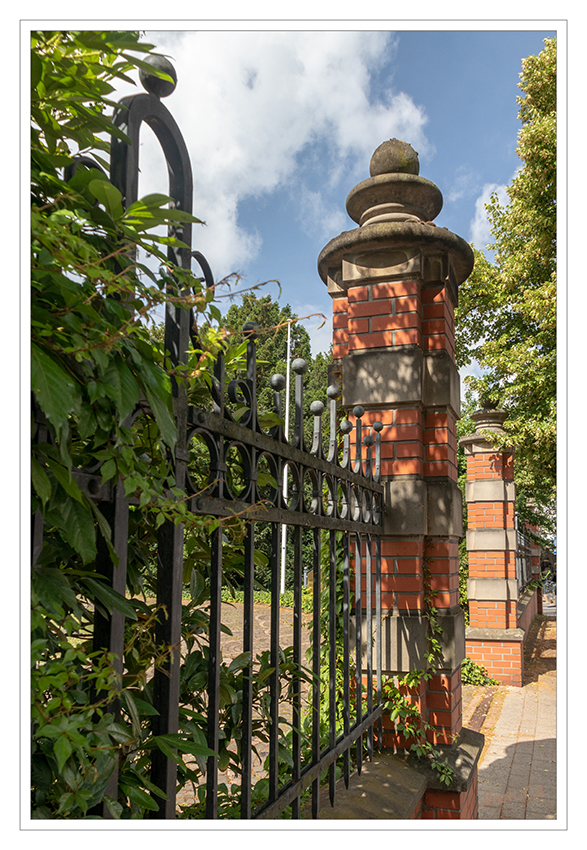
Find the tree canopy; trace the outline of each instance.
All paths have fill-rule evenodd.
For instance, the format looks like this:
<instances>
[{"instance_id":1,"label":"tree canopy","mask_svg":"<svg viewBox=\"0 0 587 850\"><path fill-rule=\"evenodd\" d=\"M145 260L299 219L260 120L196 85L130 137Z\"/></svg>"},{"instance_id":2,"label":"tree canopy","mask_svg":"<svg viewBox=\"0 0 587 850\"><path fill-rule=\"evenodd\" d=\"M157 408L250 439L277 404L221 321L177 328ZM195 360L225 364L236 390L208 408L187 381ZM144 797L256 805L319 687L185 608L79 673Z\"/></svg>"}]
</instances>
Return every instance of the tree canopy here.
<instances>
[{"instance_id":1,"label":"tree canopy","mask_svg":"<svg viewBox=\"0 0 587 850\"><path fill-rule=\"evenodd\" d=\"M489 247L495 256L493 262L477 249L475 270L460 289L457 316L457 361L460 368L476 360L481 368L481 376L466 379L479 398L486 398L509 412L505 442L516 450L515 473L522 504L532 500L537 506L552 507L555 495L556 479L556 39L546 39L540 55L524 58L520 76L519 117L522 123L517 151L523 164L507 189L508 201L503 207L494 194L487 208L494 242Z\"/></svg>"}]
</instances>

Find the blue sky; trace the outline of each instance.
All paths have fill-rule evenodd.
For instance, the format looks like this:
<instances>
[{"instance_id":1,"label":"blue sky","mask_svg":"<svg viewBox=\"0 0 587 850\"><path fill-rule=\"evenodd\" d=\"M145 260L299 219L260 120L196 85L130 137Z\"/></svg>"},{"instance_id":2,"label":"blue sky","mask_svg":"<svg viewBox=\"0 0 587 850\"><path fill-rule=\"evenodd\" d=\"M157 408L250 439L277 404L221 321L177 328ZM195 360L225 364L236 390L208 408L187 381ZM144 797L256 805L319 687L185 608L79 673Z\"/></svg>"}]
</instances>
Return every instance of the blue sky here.
<instances>
[{"instance_id":1,"label":"blue sky","mask_svg":"<svg viewBox=\"0 0 587 850\"><path fill-rule=\"evenodd\" d=\"M556 32L528 21L523 29L509 29L506 23L484 31L476 21L467 30L354 30L334 20L326 31L287 30L277 21L269 31L250 30L254 22L238 22L249 30L194 31L187 27L146 32L145 38L173 60L178 76L177 90L165 101L185 135L194 171L194 213L207 222L194 230L193 244L207 256L217 281L234 271L244 275L240 288L276 278L281 284L281 303L289 303L300 316L320 312L330 318L331 302L315 268L318 254L329 239L355 226L345 212L345 198L352 187L368 176L370 155L381 142L394 136L409 142L419 153L421 175L435 182L444 194L444 206L436 221L482 249L490 238L483 205L492 190L502 196L520 164L515 151L519 126L517 99L522 57L540 52L544 39ZM142 144L140 192L166 191L167 177L157 142L146 127ZM319 331L316 319L308 321L313 351L327 350L330 340L330 321ZM278 288L271 284L266 291L278 297Z\"/></svg>"}]
</instances>

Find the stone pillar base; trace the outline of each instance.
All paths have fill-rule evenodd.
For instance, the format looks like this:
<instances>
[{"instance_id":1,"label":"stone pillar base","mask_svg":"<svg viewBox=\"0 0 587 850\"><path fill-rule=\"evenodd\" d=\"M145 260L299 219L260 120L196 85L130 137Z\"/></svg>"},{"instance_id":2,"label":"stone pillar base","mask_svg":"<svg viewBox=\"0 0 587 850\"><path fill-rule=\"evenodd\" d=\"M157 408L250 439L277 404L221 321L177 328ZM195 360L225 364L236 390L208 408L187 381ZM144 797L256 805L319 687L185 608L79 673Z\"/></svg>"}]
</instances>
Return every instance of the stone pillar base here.
<instances>
[{"instance_id":1,"label":"stone pillar base","mask_svg":"<svg viewBox=\"0 0 587 850\"><path fill-rule=\"evenodd\" d=\"M406 761L417 770L426 772L427 789L422 799L421 808L417 817L424 820L431 819L453 819L466 820L478 818L478 763L485 741L484 735L464 727L453 745L439 746L441 758L453 768L453 774L449 787L440 782L438 772L429 767L424 768L421 761L410 755Z\"/></svg>"},{"instance_id":2,"label":"stone pillar base","mask_svg":"<svg viewBox=\"0 0 587 850\"><path fill-rule=\"evenodd\" d=\"M364 760L360 776L354 775L348 789L344 787L344 778L337 782L334 806L330 805L328 785L324 785L320 791L319 819L339 820L380 819L385 820L454 819L476 819L478 815L478 762L485 740L483 734L464 728L454 745L439 747L443 758L453 769L452 781L448 787L439 782L438 772L432 769L427 762L412 755L401 757L388 751L374 753L372 761ZM302 814L303 818L311 818L311 803L306 803Z\"/></svg>"}]
</instances>

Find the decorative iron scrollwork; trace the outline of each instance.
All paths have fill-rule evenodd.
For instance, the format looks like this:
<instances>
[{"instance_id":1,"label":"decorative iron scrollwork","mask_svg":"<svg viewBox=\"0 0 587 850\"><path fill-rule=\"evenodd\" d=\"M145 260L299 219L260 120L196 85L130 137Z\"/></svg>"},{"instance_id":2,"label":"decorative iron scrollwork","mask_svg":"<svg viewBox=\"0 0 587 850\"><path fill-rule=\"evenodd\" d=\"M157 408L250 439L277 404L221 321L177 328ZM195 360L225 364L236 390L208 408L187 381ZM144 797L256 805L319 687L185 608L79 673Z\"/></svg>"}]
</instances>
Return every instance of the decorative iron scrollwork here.
<instances>
[{"instance_id":1,"label":"decorative iron scrollwork","mask_svg":"<svg viewBox=\"0 0 587 850\"><path fill-rule=\"evenodd\" d=\"M325 452L323 419L326 406L320 401L311 402L310 413L313 418L312 444L308 449L305 445L303 412L304 402L303 376L307 371L307 362L300 358L291 363L295 378L294 403L294 432L291 441L286 440L283 420L266 433L260 425L257 407L256 368L256 328L251 324L243 329L248 335L246 377L230 380L226 393L233 410L225 401L224 390L226 379L223 354L217 356L211 390L213 403L212 413L190 407L188 440L198 437L204 441L210 457L210 474L205 488L197 490L190 477L187 482L197 499L191 501L194 512L227 515L236 510L247 510L248 517L292 524L308 524L303 516L309 516L322 527L347 529L359 523L364 531L380 524L383 490L380 480L381 459L380 434L383 426L379 421L366 429L361 422L365 409L357 405L352 412L354 423L345 418L337 429L339 388L333 385L327 389L329 421L328 447ZM273 392L273 412L283 419L282 395L286 382L284 376L275 373L269 381ZM292 485L285 499L283 483L284 471L292 478ZM265 463L266 471L260 471L260 463Z\"/></svg>"}]
</instances>

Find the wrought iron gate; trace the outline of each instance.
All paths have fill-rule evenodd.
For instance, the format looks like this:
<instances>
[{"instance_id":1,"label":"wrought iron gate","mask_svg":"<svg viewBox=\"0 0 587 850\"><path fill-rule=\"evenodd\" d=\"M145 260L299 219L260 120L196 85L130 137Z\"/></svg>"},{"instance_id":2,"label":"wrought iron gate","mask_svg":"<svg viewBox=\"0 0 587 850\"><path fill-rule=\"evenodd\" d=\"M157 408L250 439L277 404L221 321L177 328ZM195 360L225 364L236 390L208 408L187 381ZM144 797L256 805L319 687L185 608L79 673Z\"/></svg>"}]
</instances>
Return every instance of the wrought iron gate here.
<instances>
[{"instance_id":1,"label":"wrought iron gate","mask_svg":"<svg viewBox=\"0 0 587 850\"><path fill-rule=\"evenodd\" d=\"M301 816L300 794L312 785L311 815L318 817L320 777L328 770L330 799L334 801L337 761L341 758L345 783L349 783L352 750L359 770L365 748L370 756L376 739L381 740L381 587L380 531L383 507L383 489L380 479L380 423L362 427L363 408L353 408L354 425L346 418L337 429L337 387L328 387L329 442L323 450L322 402L312 403L313 445L305 446L303 414L304 360L295 360L295 419L293 439L288 441L280 424L266 431L260 424L257 406L255 331L247 328L246 377L226 382L223 355L218 356L212 380L211 405L203 410L189 405L184 386L172 383L173 404L178 436L173 464L176 487L185 492L192 512L222 520L211 536L209 662L207 696L207 737L209 749L218 753L219 678L221 663L221 593L223 581L223 522L238 513L246 523L244 550L244 626L242 651L251 657L243 678L241 818L275 818L289 805L294 818ZM111 157L111 181L121 190L127 207L137 198L139 129L144 121L152 127L162 146L169 170L169 194L184 211L191 212L192 178L187 148L174 119L155 93L124 98L113 119L131 139L131 146L113 139ZM157 601L168 613L157 625L156 643L173 648L165 664L153 673L154 735L177 733L179 721L184 534L182 526L166 521L159 528L157 550ZM254 617L255 528L261 522L271 526L271 605L268 797L257 809L252 804L251 752L253 740L253 710L251 676ZM294 676L292 694L290 776L280 781L280 662L282 650L279 631L279 530L283 524L291 527L294 566L293 661L298 673ZM112 587L124 596L126 587L129 505L122 485L103 485L98 471L74 471L81 490L98 502L112 529L112 543L119 560L115 567L105 546L99 551L97 567L110 580ZM312 534L313 593L311 683L307 700L303 693L302 620L303 530ZM190 313L169 302L166 309L165 346L174 365L185 363L190 343ZM177 765L161 751L153 750L151 781L168 795L151 817L175 818ZM123 673L124 615L116 610L110 616L95 614L94 637L96 647L106 647L118 657L118 672ZM196 441L205 447L209 457L209 478L203 490L194 484L189 475L190 451ZM328 693L326 735L321 735L321 616L327 623L328 660L325 680ZM207 761L206 817L217 818L218 767L216 754ZM212 282L211 271L202 255L187 248L169 249L171 259L186 270L196 258L208 283ZM328 605L322 612L322 542L328 542ZM236 453L242 476L237 493L229 480L227 458ZM275 411L281 418L283 375L271 378ZM302 716L310 720L311 755L302 757ZM42 543L42 518L33 520L33 558ZM191 225L182 226L181 242L191 246ZM117 797L117 773L111 779L107 794ZM260 485L259 470L267 472L268 490ZM337 654L337 630L342 631L342 652ZM336 720L342 694L342 731ZM288 497L284 499L284 473L289 476ZM236 420L233 407L239 405L243 414ZM337 572L340 568L342 591L337 589ZM44 439L41 422L36 439Z\"/></svg>"},{"instance_id":2,"label":"wrought iron gate","mask_svg":"<svg viewBox=\"0 0 587 850\"><path fill-rule=\"evenodd\" d=\"M312 783L312 813L318 815L319 776L329 768L330 798L334 800L337 757L344 755L344 776L348 785L353 744L360 771L364 735L369 755L373 750L373 728L381 717L381 667L380 630L372 625L381 619L379 526L381 520L383 489L379 480L381 423L363 437L361 406L353 409L356 425L342 421L342 458L337 431L337 387L329 386L330 439L327 453L323 452L322 417L324 406L320 401L310 405L314 420L312 447L306 452L302 414L304 360L295 360L295 424L292 442L286 441L281 424L266 434L257 417L254 332L249 331L246 380L233 380L227 387L228 398L246 403L246 415L237 423L225 403L223 358L218 359L213 387L214 403L212 412L188 408L188 440L203 439L210 454L210 480L206 491L196 493L188 480L188 492L193 492L191 510L219 517L246 516L243 653L253 654L253 602L255 523L271 524L271 656L269 750L269 798L257 811L251 812L252 701L250 668L244 671L242 743L241 817L272 818L291 804L294 818L300 815L300 793ZM313 530L313 593L311 686L311 760L305 764L301 760L303 673L293 681L291 778L279 788L279 703L280 693L279 578L279 530L282 524L293 526L294 570L294 665L302 668L302 530ZM222 569L222 527L213 532L211 568L211 616L208 721L208 746L218 750L218 710ZM326 742L320 738L321 614L321 535L328 536L328 733ZM244 474L238 497L227 482L227 455L236 448ZM216 760L210 757L207 774L207 816L216 817ZM343 732L336 731L337 674L342 676ZM281 416L281 391L286 383L282 375L272 377L276 412ZM337 534L342 536L342 600L337 592ZM259 469L263 461L273 483L266 494L259 486ZM354 593L355 646L351 648L351 589ZM337 658L337 623L343 628L342 658ZM284 467L291 480L286 503L283 491ZM351 553L355 564L351 573Z\"/></svg>"}]
</instances>

